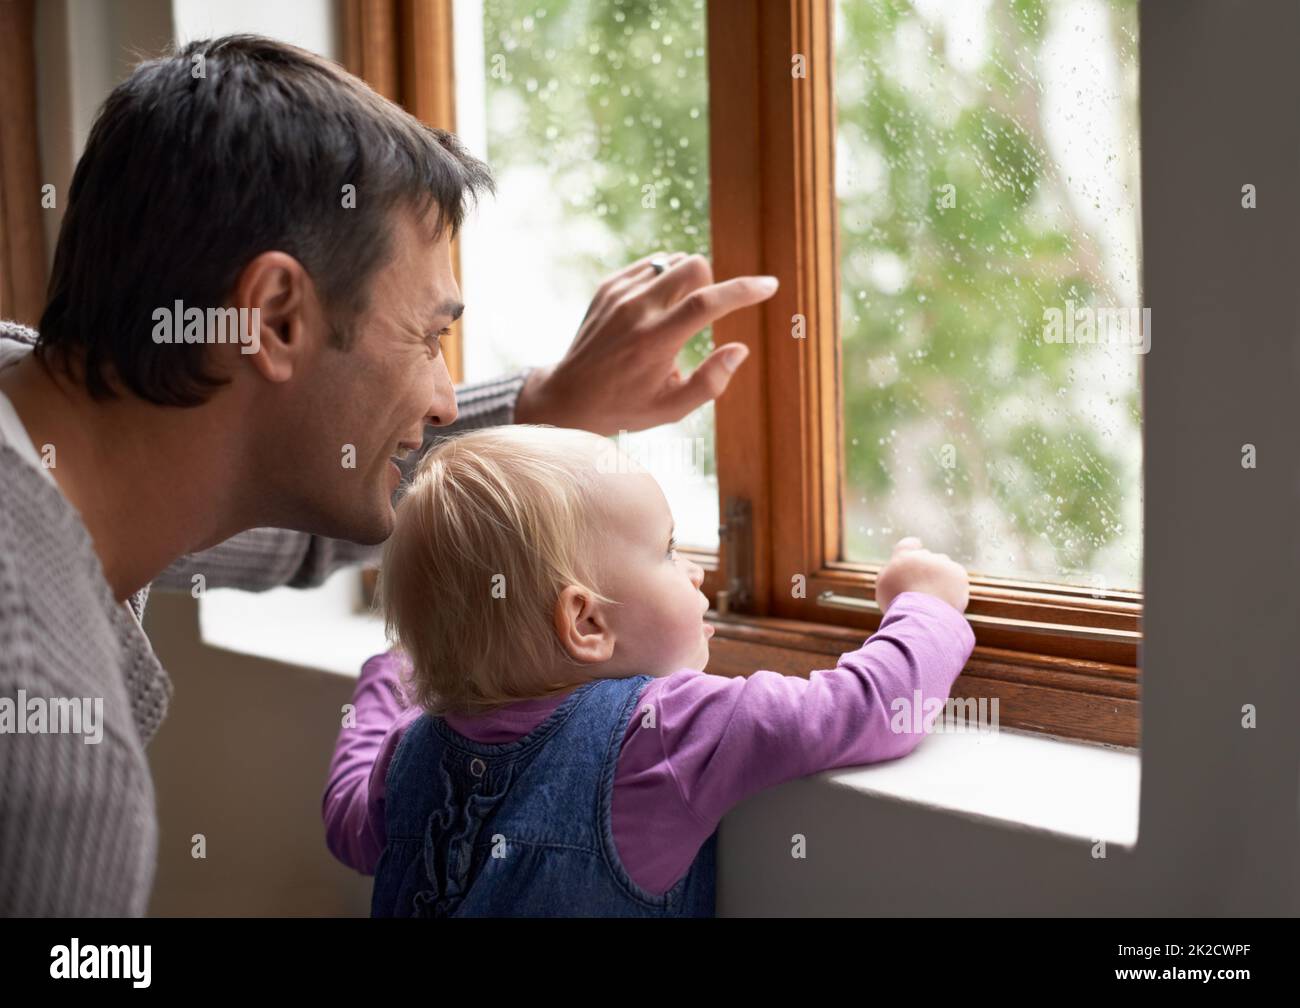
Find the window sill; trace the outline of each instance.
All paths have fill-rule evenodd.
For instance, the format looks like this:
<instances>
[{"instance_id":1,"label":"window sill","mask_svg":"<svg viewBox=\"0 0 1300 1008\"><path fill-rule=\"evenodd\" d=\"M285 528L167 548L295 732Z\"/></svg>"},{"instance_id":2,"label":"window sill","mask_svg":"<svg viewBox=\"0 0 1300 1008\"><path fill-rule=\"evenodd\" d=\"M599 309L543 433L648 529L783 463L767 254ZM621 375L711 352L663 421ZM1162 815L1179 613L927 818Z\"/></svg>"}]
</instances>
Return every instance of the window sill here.
<instances>
[{"instance_id":1,"label":"window sill","mask_svg":"<svg viewBox=\"0 0 1300 1008\"><path fill-rule=\"evenodd\" d=\"M1139 681L1136 667L978 646L952 689L954 696L997 699L1000 707L999 722L1003 730L1015 729L1043 736L1135 749L1139 738ZM858 649L873 630L779 618L732 615L721 617L709 614L715 629L708 672L724 675L746 675L759 668L806 677L811 670L832 667L841 654Z\"/></svg>"},{"instance_id":2,"label":"window sill","mask_svg":"<svg viewBox=\"0 0 1300 1008\"><path fill-rule=\"evenodd\" d=\"M1026 830L1128 846L1137 842L1140 762L1139 753L1006 729L1005 703L999 733L933 734L904 759L817 774L794 785L845 790L871 798L899 802ZM356 571L341 571L316 590L278 589L260 594L214 589L200 605L200 626L203 643L219 649L354 678L365 660L387 649L382 622L359 607ZM761 667L796 675L826 664L821 658L857 647L838 627L817 633L785 620L713 620L718 629L710 671L720 674L745 674Z\"/></svg>"},{"instance_id":3,"label":"window sill","mask_svg":"<svg viewBox=\"0 0 1300 1008\"><path fill-rule=\"evenodd\" d=\"M1141 754L1137 750L1137 691L1134 670L1097 663L978 648L952 690L954 696L999 698L999 732L933 733L905 758L866 766L830 771L785 786L853 792L864 797L892 801L1019 829L1090 841L1101 840L1124 847L1137 843ZM759 668L805 677L811 669L831 667L840 654L857 649L870 632L795 620L734 616L711 619L715 627L709 672L741 676Z\"/></svg>"},{"instance_id":4,"label":"window sill","mask_svg":"<svg viewBox=\"0 0 1300 1008\"><path fill-rule=\"evenodd\" d=\"M865 796L921 806L977 820L1075 839L1132 847L1137 841L1140 791L1140 756L1136 751L1113 749L1005 730L993 734L931 734L908 757L874 765L825 772L807 780L810 785L848 790Z\"/></svg>"},{"instance_id":5,"label":"window sill","mask_svg":"<svg viewBox=\"0 0 1300 1008\"><path fill-rule=\"evenodd\" d=\"M331 576L321 587L310 589L278 588L260 594L219 588L206 593L199 606L200 637L205 645L218 649L345 676L356 679L365 660L389 649L382 621L359 607L357 570L344 569Z\"/></svg>"},{"instance_id":6,"label":"window sill","mask_svg":"<svg viewBox=\"0 0 1300 1008\"><path fill-rule=\"evenodd\" d=\"M340 571L319 588L308 590L282 588L259 594L213 589L200 604L200 634L207 646L355 678L365 660L388 649L382 622L364 606L356 570ZM977 648L954 688L954 696L998 698L1001 728L1035 733L1034 741L1057 738L1136 749L1138 709L1136 670L1097 663ZM841 653L857 649L869 632L839 627L768 618L722 617L709 614L716 631L708 672L723 675L746 675L759 668L806 677L812 669L830 667Z\"/></svg>"}]
</instances>

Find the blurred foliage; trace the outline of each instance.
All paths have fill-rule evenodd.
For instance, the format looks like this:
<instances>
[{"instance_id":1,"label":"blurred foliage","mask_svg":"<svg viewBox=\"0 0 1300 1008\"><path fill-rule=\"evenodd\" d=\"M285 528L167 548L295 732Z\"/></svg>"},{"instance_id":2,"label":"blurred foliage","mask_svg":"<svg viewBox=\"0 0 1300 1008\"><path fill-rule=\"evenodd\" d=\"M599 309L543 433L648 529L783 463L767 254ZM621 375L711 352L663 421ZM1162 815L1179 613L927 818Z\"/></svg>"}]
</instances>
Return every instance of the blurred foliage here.
<instances>
[{"instance_id":1,"label":"blurred foliage","mask_svg":"<svg viewBox=\"0 0 1300 1008\"><path fill-rule=\"evenodd\" d=\"M868 512L898 484L900 455L909 459L931 493L947 501L950 526L920 534L968 563L982 557L994 572L1064 577L1087 570L1101 549L1124 535L1123 504L1139 490L1132 465L1140 422L1136 359L1121 352L1109 375L1090 374L1075 387L1093 349L1043 343L1043 309L1054 306L1127 303L1109 287L1097 242L1075 216L1068 188L1047 148L1039 69L1048 20L1046 4L1030 0L988 5L986 58L973 70L946 60L943 34L923 21L908 0L856 0L839 5L847 40L836 48L841 170L851 181L840 195L841 301L848 493ZM1112 37L1124 71L1131 71L1136 52L1136 0L1110 5ZM869 540L851 518L846 521L846 555L857 560L881 555L887 543ZM1138 558L1133 550L1111 561L1110 583L1137 586ZM903 282L882 284L872 277L883 256ZM1136 137L1136 98L1126 102L1129 135ZM923 65L900 68L900 39L908 39L907 55ZM991 501L997 527L971 505ZM1116 409L1097 409L1097 394L1121 400ZM855 168L869 174L871 185L852 185ZM998 560L989 563L989 539L998 543ZM950 467L939 461L945 445L951 446ZM940 195L951 184L956 204Z\"/></svg>"},{"instance_id":2,"label":"blurred foliage","mask_svg":"<svg viewBox=\"0 0 1300 1008\"><path fill-rule=\"evenodd\" d=\"M571 214L601 218L618 245L620 263L631 262L659 249L709 255L708 97L704 1L697 0L486 0L483 11L489 110L505 95L516 95L527 109L514 132L489 131L489 156L495 170L521 163L543 164ZM692 367L710 351L708 330L688 343L682 361ZM580 260L598 278L611 272L609 260L588 255Z\"/></svg>"},{"instance_id":3,"label":"blurred foliage","mask_svg":"<svg viewBox=\"0 0 1300 1008\"><path fill-rule=\"evenodd\" d=\"M1089 408L1097 376L1079 378L1080 352L1041 342L1044 307L1121 301L1108 288L1097 243L1071 212L1071 196L1047 150L1036 62L1050 22L1043 0L993 0L986 17L989 46L981 66L957 69L944 57L944 41L908 0L845 0L838 4L836 75L839 122L840 224L847 559L880 559L888 544L865 533L857 519L873 513L882 527L909 508L897 462L901 453L947 514L942 529L907 529L968 563L999 551L991 573L1065 577L1088 568L1102 549L1124 536L1123 503L1138 491L1132 461L1140 423L1136 369L1108 378L1108 412ZM602 219L626 263L659 248L709 254L707 73L704 0L486 0L484 5L490 160L499 174L514 164L542 164L569 213ZM1116 47L1131 67L1136 53L1136 0L1113 0L1109 8ZM1110 576L1135 587L1139 565L1135 549L1125 552ZM682 357L689 368L710 349L708 331L692 339ZM923 41L909 50L924 66L899 67L900 40ZM609 260L578 252L595 279L610 272ZM956 206L943 209L936 194L955 185ZM882 258L899 281L879 282ZM946 444L956 464L939 464ZM1000 527L987 527L991 504Z\"/></svg>"}]
</instances>

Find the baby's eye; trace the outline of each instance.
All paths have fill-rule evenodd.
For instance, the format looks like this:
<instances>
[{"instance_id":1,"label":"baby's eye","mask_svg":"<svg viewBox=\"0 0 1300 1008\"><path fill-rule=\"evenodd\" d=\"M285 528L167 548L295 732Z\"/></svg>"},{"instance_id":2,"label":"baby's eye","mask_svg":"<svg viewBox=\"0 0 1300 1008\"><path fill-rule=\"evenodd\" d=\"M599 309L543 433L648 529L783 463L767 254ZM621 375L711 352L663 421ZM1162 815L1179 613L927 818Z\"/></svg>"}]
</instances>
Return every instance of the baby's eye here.
<instances>
[{"instance_id":1,"label":"baby's eye","mask_svg":"<svg viewBox=\"0 0 1300 1008\"><path fill-rule=\"evenodd\" d=\"M677 550L677 542L675 538L671 538L669 544L667 554L668 557L674 557Z\"/></svg>"}]
</instances>

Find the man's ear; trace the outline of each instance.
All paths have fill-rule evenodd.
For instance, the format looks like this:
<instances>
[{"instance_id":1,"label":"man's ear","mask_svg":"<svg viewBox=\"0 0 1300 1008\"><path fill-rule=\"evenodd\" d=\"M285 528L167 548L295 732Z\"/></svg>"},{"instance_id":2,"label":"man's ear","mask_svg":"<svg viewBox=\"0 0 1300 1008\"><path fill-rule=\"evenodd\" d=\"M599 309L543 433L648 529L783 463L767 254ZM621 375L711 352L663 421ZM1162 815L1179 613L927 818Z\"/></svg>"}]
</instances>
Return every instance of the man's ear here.
<instances>
[{"instance_id":1,"label":"man's ear","mask_svg":"<svg viewBox=\"0 0 1300 1008\"><path fill-rule=\"evenodd\" d=\"M588 589L570 584L562 590L554 608L554 625L561 647L575 660L588 665L608 661L614 653L615 637L601 605Z\"/></svg>"},{"instance_id":2,"label":"man's ear","mask_svg":"<svg viewBox=\"0 0 1300 1008\"><path fill-rule=\"evenodd\" d=\"M256 351L248 355L252 366L269 382L283 382L289 380L311 349L307 335L323 317L311 279L297 259L283 252L270 251L258 255L245 266L232 292L231 307L249 310L249 318L257 320Z\"/></svg>"}]
</instances>

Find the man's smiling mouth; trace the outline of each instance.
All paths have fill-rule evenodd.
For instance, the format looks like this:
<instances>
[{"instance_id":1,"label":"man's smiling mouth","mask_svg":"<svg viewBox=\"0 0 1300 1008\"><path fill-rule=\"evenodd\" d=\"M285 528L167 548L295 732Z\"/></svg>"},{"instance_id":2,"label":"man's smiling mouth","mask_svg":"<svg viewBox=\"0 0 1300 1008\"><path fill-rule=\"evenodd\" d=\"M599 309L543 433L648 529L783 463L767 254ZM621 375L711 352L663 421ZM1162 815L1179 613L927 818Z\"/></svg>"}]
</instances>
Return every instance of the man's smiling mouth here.
<instances>
[{"instance_id":1,"label":"man's smiling mouth","mask_svg":"<svg viewBox=\"0 0 1300 1008\"><path fill-rule=\"evenodd\" d=\"M401 464L408 460L414 452L418 450L421 446L410 442L399 442L395 451L388 459L400 468Z\"/></svg>"}]
</instances>

